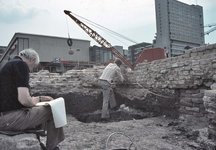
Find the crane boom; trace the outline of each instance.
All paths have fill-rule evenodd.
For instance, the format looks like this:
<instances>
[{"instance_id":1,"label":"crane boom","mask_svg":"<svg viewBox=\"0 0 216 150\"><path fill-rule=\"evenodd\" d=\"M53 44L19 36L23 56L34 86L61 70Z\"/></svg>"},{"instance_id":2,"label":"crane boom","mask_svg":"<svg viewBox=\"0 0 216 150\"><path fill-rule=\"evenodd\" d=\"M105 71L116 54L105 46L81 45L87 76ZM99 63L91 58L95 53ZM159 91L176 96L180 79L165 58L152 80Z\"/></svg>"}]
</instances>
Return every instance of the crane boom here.
<instances>
[{"instance_id":1,"label":"crane boom","mask_svg":"<svg viewBox=\"0 0 216 150\"><path fill-rule=\"evenodd\" d=\"M133 65L119 52L105 39L101 36L95 31L93 30L85 24L71 14L71 11L65 10L64 9L64 13L67 15L73 20L92 38L99 44L102 46L116 57L120 59L121 59L122 62L126 64L125 65L129 66L132 69L136 68L135 67L135 65Z\"/></svg>"}]
</instances>

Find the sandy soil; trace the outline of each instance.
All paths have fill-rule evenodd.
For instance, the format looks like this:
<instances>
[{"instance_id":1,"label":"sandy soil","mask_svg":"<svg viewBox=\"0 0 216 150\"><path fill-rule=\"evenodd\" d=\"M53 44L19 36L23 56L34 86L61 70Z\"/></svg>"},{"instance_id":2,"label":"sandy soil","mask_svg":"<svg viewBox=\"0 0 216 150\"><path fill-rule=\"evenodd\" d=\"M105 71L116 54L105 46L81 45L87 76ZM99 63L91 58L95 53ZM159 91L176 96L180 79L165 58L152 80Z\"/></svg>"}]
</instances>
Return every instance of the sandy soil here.
<instances>
[{"instance_id":1,"label":"sandy soil","mask_svg":"<svg viewBox=\"0 0 216 150\"><path fill-rule=\"evenodd\" d=\"M157 117L149 118L138 120L134 120L115 122L100 122L84 123L79 121L68 113L67 118L68 124L64 128L65 135L66 139L61 143L60 143L59 147L69 150L90 150L123 149L128 149L129 147L133 150L137 149L140 150L184 150L195 150L199 149L201 150L208 149L206 144L207 138L207 128L201 128L197 125L191 126L186 123L180 122L181 121L163 117Z\"/></svg>"}]
</instances>

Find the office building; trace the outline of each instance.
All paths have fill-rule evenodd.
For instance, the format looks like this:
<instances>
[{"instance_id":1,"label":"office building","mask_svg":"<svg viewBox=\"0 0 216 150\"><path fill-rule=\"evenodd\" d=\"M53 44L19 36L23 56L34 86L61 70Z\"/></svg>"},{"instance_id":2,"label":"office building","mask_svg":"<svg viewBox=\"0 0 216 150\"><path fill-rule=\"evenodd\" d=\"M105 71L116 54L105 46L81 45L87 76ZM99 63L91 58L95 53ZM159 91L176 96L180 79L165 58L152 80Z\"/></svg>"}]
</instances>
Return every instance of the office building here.
<instances>
[{"instance_id":1,"label":"office building","mask_svg":"<svg viewBox=\"0 0 216 150\"><path fill-rule=\"evenodd\" d=\"M189 5L176 0L155 0L156 21L156 25L157 31L155 38L157 38L153 41L154 47L159 47L165 49L166 49L167 53L168 53L168 57L171 57L180 55L184 54L184 50L194 47L198 47L204 45L204 38L203 33L204 35L203 20L203 10L201 6L197 5Z\"/></svg>"}]
</instances>

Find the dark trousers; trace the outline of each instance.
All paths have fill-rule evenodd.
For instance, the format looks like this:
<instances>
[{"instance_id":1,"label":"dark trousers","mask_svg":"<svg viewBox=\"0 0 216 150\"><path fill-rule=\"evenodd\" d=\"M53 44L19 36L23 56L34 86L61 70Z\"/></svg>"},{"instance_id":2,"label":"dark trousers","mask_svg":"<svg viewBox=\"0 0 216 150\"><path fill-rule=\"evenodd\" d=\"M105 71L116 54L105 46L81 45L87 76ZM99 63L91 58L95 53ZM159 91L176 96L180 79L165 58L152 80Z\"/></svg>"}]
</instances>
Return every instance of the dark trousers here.
<instances>
[{"instance_id":1,"label":"dark trousers","mask_svg":"<svg viewBox=\"0 0 216 150\"><path fill-rule=\"evenodd\" d=\"M4 131L11 130L9 131L15 130L13 131L20 130L24 130L34 128L34 127L42 124L44 130L47 130L47 136L46 147L48 150L51 149L55 148L60 142L64 140L64 137L63 128L55 128L54 122L51 109L50 106L34 106L36 107L27 108L19 109L21 110L12 111L3 115L5 113L0 114L0 130Z\"/></svg>"},{"instance_id":2,"label":"dark trousers","mask_svg":"<svg viewBox=\"0 0 216 150\"><path fill-rule=\"evenodd\" d=\"M110 103L110 108L114 108L117 105L116 102L113 90L111 87L111 85L108 81L102 80L98 80L98 84L103 90L103 100L102 113L101 118L110 118L110 116L108 108L108 107Z\"/></svg>"}]
</instances>

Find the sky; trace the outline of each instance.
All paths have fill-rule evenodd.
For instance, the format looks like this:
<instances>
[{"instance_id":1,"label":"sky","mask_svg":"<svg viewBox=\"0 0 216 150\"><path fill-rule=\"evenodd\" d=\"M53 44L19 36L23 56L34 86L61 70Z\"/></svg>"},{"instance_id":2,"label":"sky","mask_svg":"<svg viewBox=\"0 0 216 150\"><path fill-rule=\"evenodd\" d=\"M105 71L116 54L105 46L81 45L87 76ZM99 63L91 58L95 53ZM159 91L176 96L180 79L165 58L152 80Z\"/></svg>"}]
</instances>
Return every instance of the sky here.
<instances>
[{"instance_id":1,"label":"sky","mask_svg":"<svg viewBox=\"0 0 216 150\"><path fill-rule=\"evenodd\" d=\"M7 46L15 33L18 32L23 33L52 36L68 38L68 36L73 39L89 40L91 46L96 45L100 46L71 19L64 12L64 10L68 10L95 23L107 28L132 40L133 42L111 35L85 22L82 18L75 16L99 34L114 46L117 45L122 46L126 50L128 47L137 43L146 42L152 43L156 32L155 4L153 0L0 0L0 46ZM202 6L204 15L204 25L212 24L216 24L216 0L178 0L189 5L193 4ZM205 35L205 44L211 44L216 43L216 30L208 35ZM205 27L203 31L207 31L211 29L210 27Z\"/></svg>"}]
</instances>

